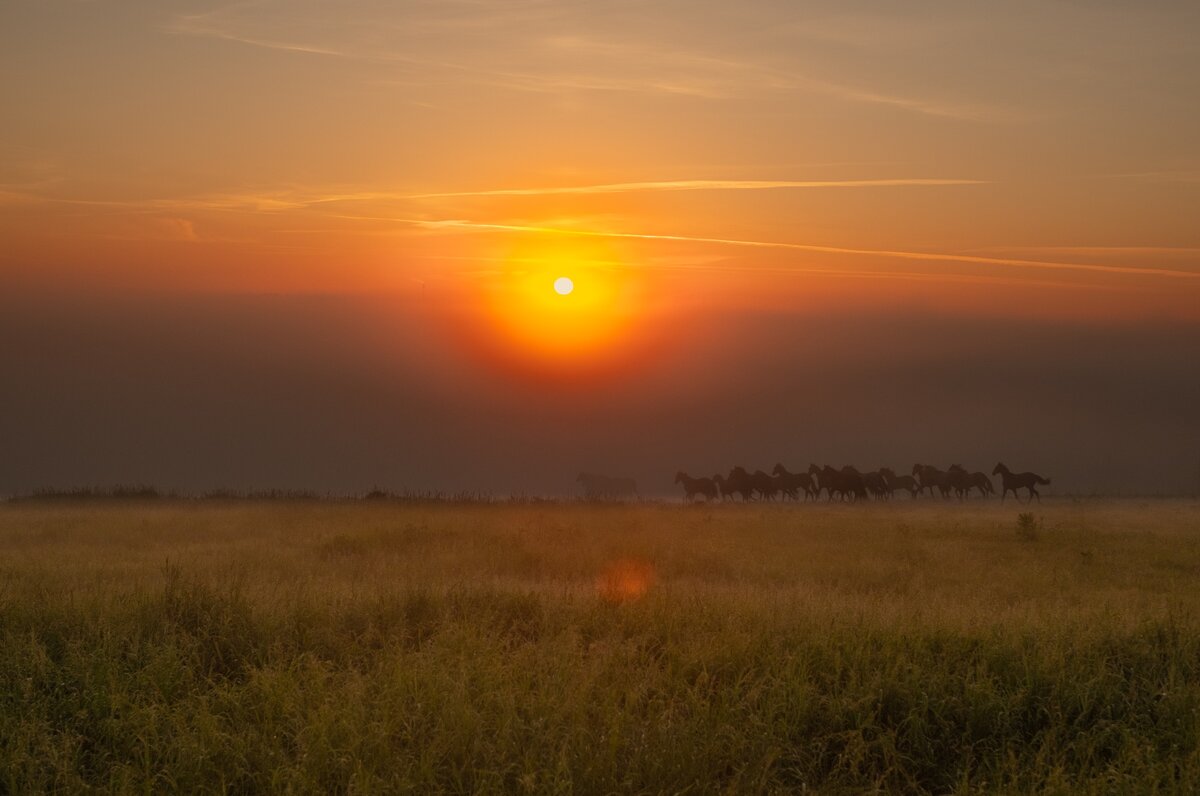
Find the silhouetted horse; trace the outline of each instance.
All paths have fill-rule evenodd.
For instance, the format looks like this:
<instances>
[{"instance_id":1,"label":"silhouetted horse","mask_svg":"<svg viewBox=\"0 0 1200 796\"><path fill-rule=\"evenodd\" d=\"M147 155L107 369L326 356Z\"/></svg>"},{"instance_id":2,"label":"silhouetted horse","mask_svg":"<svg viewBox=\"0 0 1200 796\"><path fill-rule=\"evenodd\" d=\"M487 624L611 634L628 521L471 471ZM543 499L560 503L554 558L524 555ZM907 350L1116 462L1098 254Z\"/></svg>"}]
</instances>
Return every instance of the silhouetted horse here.
<instances>
[{"instance_id":1,"label":"silhouetted horse","mask_svg":"<svg viewBox=\"0 0 1200 796\"><path fill-rule=\"evenodd\" d=\"M799 494L797 489L789 483L787 479L783 476L772 472L771 476L774 487L780 496L781 500L799 500Z\"/></svg>"},{"instance_id":2,"label":"silhouetted horse","mask_svg":"<svg viewBox=\"0 0 1200 796\"><path fill-rule=\"evenodd\" d=\"M1026 502L1031 502L1035 496L1040 500L1040 495L1035 488L1036 485L1049 485L1051 480L1031 472L1013 473L1002 463L998 463L993 471L993 475L1000 475L1002 480L1002 503L1010 489L1014 493L1014 497L1019 500L1018 489L1025 488L1030 492Z\"/></svg>"},{"instance_id":3,"label":"silhouetted horse","mask_svg":"<svg viewBox=\"0 0 1200 796\"><path fill-rule=\"evenodd\" d=\"M980 471L971 474L971 486L979 489L980 493L982 497L987 497L994 494L994 487L989 477L984 473Z\"/></svg>"},{"instance_id":4,"label":"silhouetted horse","mask_svg":"<svg viewBox=\"0 0 1200 796\"><path fill-rule=\"evenodd\" d=\"M897 476L891 468L881 468L880 473L884 478L890 495L898 489L903 489L909 491L911 497L915 498L919 488L916 479L910 475Z\"/></svg>"},{"instance_id":5,"label":"silhouetted horse","mask_svg":"<svg viewBox=\"0 0 1200 796\"><path fill-rule=\"evenodd\" d=\"M727 481L725 477L718 473L713 476L712 480L718 489L723 502L731 498L735 497L735 491L732 485Z\"/></svg>"},{"instance_id":6,"label":"silhouetted horse","mask_svg":"<svg viewBox=\"0 0 1200 796\"><path fill-rule=\"evenodd\" d=\"M761 470L756 470L751 477L751 482L755 491L757 491L762 498L768 500L773 500L778 492L778 488L776 480L769 474Z\"/></svg>"},{"instance_id":7,"label":"silhouetted horse","mask_svg":"<svg viewBox=\"0 0 1200 796\"><path fill-rule=\"evenodd\" d=\"M950 466L947 472L948 481L960 498L969 497L970 489L978 489L981 497L987 497L995 493L991 481L985 473L978 471L970 474L960 465L955 464Z\"/></svg>"},{"instance_id":8,"label":"silhouetted horse","mask_svg":"<svg viewBox=\"0 0 1200 796\"><path fill-rule=\"evenodd\" d=\"M814 463L810 463L807 473L813 480L815 497L819 499L821 492L826 491L828 500L832 498L834 487L833 479L825 475L824 469L820 468ZM826 464L825 469L831 469Z\"/></svg>"},{"instance_id":9,"label":"silhouetted horse","mask_svg":"<svg viewBox=\"0 0 1200 796\"><path fill-rule=\"evenodd\" d=\"M866 499L868 494L864 475L853 466L847 465L842 468L839 474L841 491L848 496L852 496L854 500L861 498Z\"/></svg>"},{"instance_id":10,"label":"silhouetted horse","mask_svg":"<svg viewBox=\"0 0 1200 796\"><path fill-rule=\"evenodd\" d=\"M743 501L748 501L752 499L755 487L752 476L742 466L735 466L730 472L725 480L725 484L730 493L735 493L740 495Z\"/></svg>"},{"instance_id":11,"label":"silhouetted horse","mask_svg":"<svg viewBox=\"0 0 1200 796\"><path fill-rule=\"evenodd\" d=\"M943 498L948 498L950 489L946 473L933 466L920 464L914 464L912 473L918 480L918 494L927 489L931 496L935 496L933 491L935 487L939 490Z\"/></svg>"},{"instance_id":12,"label":"silhouetted horse","mask_svg":"<svg viewBox=\"0 0 1200 796\"><path fill-rule=\"evenodd\" d=\"M845 465L840 471L842 479L841 484L844 488L847 495L853 495L855 499L869 497L866 491L866 476L862 473L858 472L858 468L851 465Z\"/></svg>"},{"instance_id":13,"label":"silhouetted horse","mask_svg":"<svg viewBox=\"0 0 1200 796\"><path fill-rule=\"evenodd\" d=\"M850 499L867 498L867 493L862 474L851 466L844 467L840 472L828 465L818 469L813 463L808 470L816 479L819 493L821 489L827 490L830 501L836 492L843 500Z\"/></svg>"},{"instance_id":14,"label":"silhouetted horse","mask_svg":"<svg viewBox=\"0 0 1200 796\"><path fill-rule=\"evenodd\" d=\"M579 474L576 480L583 485L586 500L621 500L627 498L637 498L638 494L635 480L631 478L616 478L598 474L584 472Z\"/></svg>"},{"instance_id":15,"label":"silhouetted horse","mask_svg":"<svg viewBox=\"0 0 1200 796\"><path fill-rule=\"evenodd\" d=\"M947 486L954 491L959 500L963 500L972 487L971 478L970 474L960 465L954 464L949 467L945 474L946 482Z\"/></svg>"},{"instance_id":16,"label":"silhouetted horse","mask_svg":"<svg viewBox=\"0 0 1200 796\"><path fill-rule=\"evenodd\" d=\"M881 471L875 471L862 474L863 482L866 489L877 500L883 499L890 496L886 481Z\"/></svg>"},{"instance_id":17,"label":"silhouetted horse","mask_svg":"<svg viewBox=\"0 0 1200 796\"><path fill-rule=\"evenodd\" d=\"M794 499L799 499L798 489L804 489L806 501L809 497L815 497L815 488L812 476L808 473L790 473L781 463L777 463L772 471L782 491L789 495Z\"/></svg>"},{"instance_id":18,"label":"silhouetted horse","mask_svg":"<svg viewBox=\"0 0 1200 796\"><path fill-rule=\"evenodd\" d=\"M702 495L709 501L717 499L718 490L712 478L692 478L682 471L678 471L675 478L675 483L681 483L685 491L685 500L694 501L697 495Z\"/></svg>"}]
</instances>

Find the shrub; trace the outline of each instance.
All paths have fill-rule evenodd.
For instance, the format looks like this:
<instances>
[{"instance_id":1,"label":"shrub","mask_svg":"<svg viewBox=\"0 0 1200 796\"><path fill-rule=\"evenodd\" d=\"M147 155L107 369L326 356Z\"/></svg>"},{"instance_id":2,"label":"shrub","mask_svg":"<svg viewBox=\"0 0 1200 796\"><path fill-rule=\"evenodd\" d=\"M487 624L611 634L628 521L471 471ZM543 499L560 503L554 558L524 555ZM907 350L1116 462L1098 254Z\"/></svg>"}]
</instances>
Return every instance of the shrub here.
<instances>
[{"instance_id":1,"label":"shrub","mask_svg":"<svg viewBox=\"0 0 1200 796\"><path fill-rule=\"evenodd\" d=\"M1018 515L1017 520L1017 537L1023 541L1032 542L1038 539L1042 524L1031 512L1023 512Z\"/></svg>"}]
</instances>

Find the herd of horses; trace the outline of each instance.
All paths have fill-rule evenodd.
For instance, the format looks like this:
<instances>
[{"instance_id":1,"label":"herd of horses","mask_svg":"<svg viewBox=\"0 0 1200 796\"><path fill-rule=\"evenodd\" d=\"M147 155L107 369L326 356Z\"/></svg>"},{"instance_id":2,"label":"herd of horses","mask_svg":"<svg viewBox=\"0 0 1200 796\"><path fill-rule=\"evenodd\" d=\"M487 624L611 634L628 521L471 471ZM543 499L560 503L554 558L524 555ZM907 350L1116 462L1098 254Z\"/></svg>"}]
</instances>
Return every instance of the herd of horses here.
<instances>
[{"instance_id":1,"label":"herd of horses","mask_svg":"<svg viewBox=\"0 0 1200 796\"><path fill-rule=\"evenodd\" d=\"M737 465L726 475L695 478L682 471L676 474L675 483L683 485L686 501L696 501L702 497L709 501L725 500L817 500L824 494L828 500L854 501L870 499L887 500L899 493L908 493L912 499L927 493L933 497L965 499L977 491L980 498L994 495L993 481L983 472L970 472L956 463L944 471L932 465L915 464L910 474L897 475L890 467L864 473L852 466L836 469L828 465L820 467L813 463L806 471L792 473L782 464L776 464L770 474L758 469L752 473ZM991 474L1000 476L1002 485L1001 502L1010 491L1020 501L1019 489L1029 490L1027 500L1040 499L1036 486L1049 484L1051 480L1031 472L1014 473L1002 463L998 463Z\"/></svg>"}]
</instances>

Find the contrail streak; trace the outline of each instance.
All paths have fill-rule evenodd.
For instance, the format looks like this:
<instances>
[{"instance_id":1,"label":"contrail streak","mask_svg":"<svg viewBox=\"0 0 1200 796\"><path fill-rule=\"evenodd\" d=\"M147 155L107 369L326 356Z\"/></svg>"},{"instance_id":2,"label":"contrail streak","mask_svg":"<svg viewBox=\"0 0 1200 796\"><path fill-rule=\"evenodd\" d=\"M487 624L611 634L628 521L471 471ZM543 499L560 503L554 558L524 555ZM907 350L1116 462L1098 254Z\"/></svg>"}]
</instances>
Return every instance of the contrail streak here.
<instances>
[{"instance_id":1,"label":"contrail streak","mask_svg":"<svg viewBox=\"0 0 1200 796\"><path fill-rule=\"evenodd\" d=\"M496 224L458 220L446 220L392 219L396 221L434 229L461 228L608 238L684 242L745 247L793 250L820 253L880 257L906 260L965 263L993 266L1132 275L1147 275L1181 279L1200 279L1200 272L1160 268L1143 268L1113 265L1058 262L1054 261L978 256L974 255L849 248L808 244L690 236L571 229L507 224Z\"/></svg>"},{"instance_id":2,"label":"contrail streak","mask_svg":"<svg viewBox=\"0 0 1200 796\"><path fill-rule=\"evenodd\" d=\"M687 180L632 182L560 187L499 189L475 191L443 192L410 195L403 198L412 199L521 196L609 194L614 193L663 191L742 190L758 190L812 188L835 188L974 185L985 184L985 181L965 179L903 178L899 179L777 181L765 180Z\"/></svg>"}]
</instances>

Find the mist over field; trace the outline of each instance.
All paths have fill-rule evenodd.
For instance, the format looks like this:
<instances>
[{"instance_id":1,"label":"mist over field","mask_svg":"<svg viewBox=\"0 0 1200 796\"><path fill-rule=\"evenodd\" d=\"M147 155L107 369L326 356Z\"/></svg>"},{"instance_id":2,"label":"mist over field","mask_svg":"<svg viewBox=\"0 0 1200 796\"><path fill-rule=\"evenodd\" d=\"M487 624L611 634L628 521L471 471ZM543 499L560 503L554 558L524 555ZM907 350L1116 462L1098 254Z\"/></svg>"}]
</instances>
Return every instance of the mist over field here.
<instances>
[{"instance_id":1,"label":"mist over field","mask_svg":"<svg viewBox=\"0 0 1200 796\"><path fill-rule=\"evenodd\" d=\"M1200 793L1200 66L1200 4L1195 0L969 3L946 0L638 0L0 0L0 793L1057 794Z\"/></svg>"},{"instance_id":2,"label":"mist over field","mask_svg":"<svg viewBox=\"0 0 1200 796\"><path fill-rule=\"evenodd\" d=\"M1168 318L1136 322L975 316L917 306L810 308L791 312L739 311L716 307L701 322L681 325L655 341L655 357L613 376L552 383L481 363L418 298L377 296L215 295L136 295L96 300L78 295L31 292L0 297L0 495L53 486L147 483L178 491L274 487L357 493L372 488L570 495L580 469L633 475L646 495L675 495L671 479L678 468L704 476L737 464L768 469L779 460L796 470L810 463L908 469L915 460L990 470L997 460L1052 476L1052 492L1195 493L1200 473L1200 325Z\"/></svg>"},{"instance_id":3,"label":"mist over field","mask_svg":"<svg viewBox=\"0 0 1200 796\"><path fill-rule=\"evenodd\" d=\"M996 501L724 506L347 502L0 503L0 560L7 574L0 628L0 675L10 707L0 713L0 784L7 792L82 791L445 793L679 792L766 793L1191 793L1200 785L1199 507L1195 500L1048 500L1032 514Z\"/></svg>"}]
</instances>

